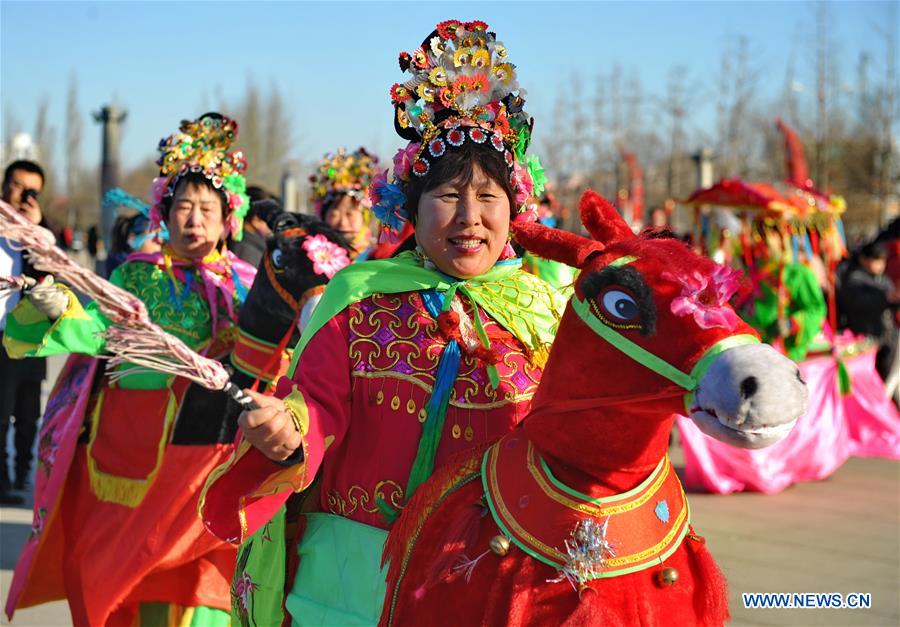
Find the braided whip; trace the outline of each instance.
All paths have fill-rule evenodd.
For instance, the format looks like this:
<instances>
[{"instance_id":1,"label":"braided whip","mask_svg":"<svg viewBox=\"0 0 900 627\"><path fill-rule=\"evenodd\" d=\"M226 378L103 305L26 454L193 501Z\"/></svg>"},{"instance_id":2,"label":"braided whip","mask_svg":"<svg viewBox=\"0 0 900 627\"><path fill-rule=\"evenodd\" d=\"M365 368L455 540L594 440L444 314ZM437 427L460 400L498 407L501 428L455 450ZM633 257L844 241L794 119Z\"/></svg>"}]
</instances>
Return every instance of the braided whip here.
<instances>
[{"instance_id":1,"label":"braided whip","mask_svg":"<svg viewBox=\"0 0 900 627\"><path fill-rule=\"evenodd\" d=\"M12 242L17 242L35 268L53 275L94 300L102 313L113 322L105 332L105 348L110 354L107 370L111 380L115 381L135 372L149 369L187 378L206 388L225 392L246 410L259 408L255 402L230 380L228 371L220 362L202 356L152 322L142 301L133 295L74 262L56 245L56 239L52 232L29 221L10 205L0 200L0 225L3 237ZM25 280L21 277L0 277L0 289L25 289ZM126 363L138 365L130 368L115 370L118 366Z\"/></svg>"}]
</instances>

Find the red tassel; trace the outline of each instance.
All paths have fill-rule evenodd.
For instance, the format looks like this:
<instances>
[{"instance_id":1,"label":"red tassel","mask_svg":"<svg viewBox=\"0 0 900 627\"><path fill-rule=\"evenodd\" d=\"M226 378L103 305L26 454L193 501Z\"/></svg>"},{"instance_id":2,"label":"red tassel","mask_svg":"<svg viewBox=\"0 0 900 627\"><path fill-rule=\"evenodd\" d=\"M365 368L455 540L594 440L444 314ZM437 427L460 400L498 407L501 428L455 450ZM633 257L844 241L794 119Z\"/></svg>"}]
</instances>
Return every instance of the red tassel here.
<instances>
[{"instance_id":1,"label":"red tassel","mask_svg":"<svg viewBox=\"0 0 900 627\"><path fill-rule=\"evenodd\" d=\"M707 625L722 625L730 618L728 606L727 582L704 543L700 542L687 542L682 545L696 564L695 581L703 583L697 589L694 600L695 611L701 619L701 623Z\"/></svg>"}]
</instances>

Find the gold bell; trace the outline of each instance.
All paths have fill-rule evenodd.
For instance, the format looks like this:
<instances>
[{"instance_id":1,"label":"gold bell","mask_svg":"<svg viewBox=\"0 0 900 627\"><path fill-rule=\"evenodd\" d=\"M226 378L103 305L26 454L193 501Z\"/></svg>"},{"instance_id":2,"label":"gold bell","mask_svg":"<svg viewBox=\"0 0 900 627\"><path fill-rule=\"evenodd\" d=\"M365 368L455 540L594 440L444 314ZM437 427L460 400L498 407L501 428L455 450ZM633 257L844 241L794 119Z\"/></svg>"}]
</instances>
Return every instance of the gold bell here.
<instances>
[{"instance_id":1,"label":"gold bell","mask_svg":"<svg viewBox=\"0 0 900 627\"><path fill-rule=\"evenodd\" d=\"M490 541L490 548L492 552L501 557L505 556L508 552L510 547L510 541L505 535L495 535Z\"/></svg>"},{"instance_id":2,"label":"gold bell","mask_svg":"<svg viewBox=\"0 0 900 627\"><path fill-rule=\"evenodd\" d=\"M666 567L657 572L656 577L658 585L665 587L675 584L679 578L679 574L676 568Z\"/></svg>"}]
</instances>

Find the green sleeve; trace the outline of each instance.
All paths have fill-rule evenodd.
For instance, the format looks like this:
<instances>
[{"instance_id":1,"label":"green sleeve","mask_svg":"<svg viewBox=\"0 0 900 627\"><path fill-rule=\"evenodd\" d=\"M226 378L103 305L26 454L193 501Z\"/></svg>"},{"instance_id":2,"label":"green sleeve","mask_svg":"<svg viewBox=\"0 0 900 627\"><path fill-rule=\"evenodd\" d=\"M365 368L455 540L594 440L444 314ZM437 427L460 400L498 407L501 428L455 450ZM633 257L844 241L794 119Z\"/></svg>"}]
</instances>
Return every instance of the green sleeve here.
<instances>
[{"instance_id":1,"label":"green sleeve","mask_svg":"<svg viewBox=\"0 0 900 627\"><path fill-rule=\"evenodd\" d=\"M69 292L69 307L59 319L51 321L34 307L26 297L8 316L3 343L12 358L72 353L100 355L104 352L104 333L111 323L94 301L82 307L73 293ZM152 320L196 350L210 342L211 319L205 299L195 290L179 294L179 305L173 304L168 279L164 272L151 264L140 262L127 262L116 268L109 281L140 298L145 304ZM142 369L121 379L118 385L131 389L160 389L168 386L174 378L169 374ZM123 364L120 369L129 369L131 365ZM184 291L185 285L178 285L176 289Z\"/></svg>"},{"instance_id":2,"label":"green sleeve","mask_svg":"<svg viewBox=\"0 0 900 627\"><path fill-rule=\"evenodd\" d=\"M104 343L103 333L110 324L109 320L101 314L93 301L83 308L74 293L64 287L69 299L68 307L61 317L55 320L51 320L33 306L29 299L23 298L8 316L3 343L12 358L41 357L60 354L79 353L90 355L98 355L103 351Z\"/></svg>"},{"instance_id":3,"label":"green sleeve","mask_svg":"<svg viewBox=\"0 0 900 627\"><path fill-rule=\"evenodd\" d=\"M771 341L774 327L774 333L777 337L777 322L778 312L776 292L768 284L762 283L760 287L761 294L752 301L752 306L742 316L748 324L758 331L763 337L764 341Z\"/></svg>"},{"instance_id":4,"label":"green sleeve","mask_svg":"<svg viewBox=\"0 0 900 627\"><path fill-rule=\"evenodd\" d=\"M827 316L827 307L824 296L813 271L805 266L798 264L793 264L787 267L785 280L790 294L790 302L787 312L797 331L785 342L789 357L796 360L802 360L806 355L811 344L821 331L824 322Z\"/></svg>"}]
</instances>

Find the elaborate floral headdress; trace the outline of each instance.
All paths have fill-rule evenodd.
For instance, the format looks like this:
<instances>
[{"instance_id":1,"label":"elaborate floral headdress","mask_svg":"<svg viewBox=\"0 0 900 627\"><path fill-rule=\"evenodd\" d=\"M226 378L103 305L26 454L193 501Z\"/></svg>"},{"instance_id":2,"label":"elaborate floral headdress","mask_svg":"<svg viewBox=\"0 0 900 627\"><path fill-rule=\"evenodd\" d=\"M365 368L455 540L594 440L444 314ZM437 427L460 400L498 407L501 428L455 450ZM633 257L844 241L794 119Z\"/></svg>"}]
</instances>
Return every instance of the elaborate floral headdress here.
<instances>
[{"instance_id":1,"label":"elaborate floral headdress","mask_svg":"<svg viewBox=\"0 0 900 627\"><path fill-rule=\"evenodd\" d=\"M364 207L369 207L368 197L366 191L378 167L378 160L376 156L370 154L364 147L360 147L356 152L348 154L344 148L340 148L336 153L330 153L324 156L315 173L310 178L316 211L321 215L322 207L338 194L346 194L363 203Z\"/></svg>"},{"instance_id":2,"label":"elaborate floral headdress","mask_svg":"<svg viewBox=\"0 0 900 627\"><path fill-rule=\"evenodd\" d=\"M250 200L246 193L246 159L241 151L226 152L238 135L238 122L218 113L206 113L195 121L183 120L178 132L160 140L158 150L161 154L157 162L160 168L160 176L154 179L151 191L152 205L150 215L152 228L156 230L162 222L161 208L164 199L172 196L181 178L190 173L200 173L218 190L224 191L227 200L226 215L226 229L236 241L242 239L242 223L250 205Z\"/></svg>"},{"instance_id":3,"label":"elaborate floral headdress","mask_svg":"<svg viewBox=\"0 0 900 627\"><path fill-rule=\"evenodd\" d=\"M369 190L373 210L387 231L398 232L408 218L403 187L411 178L428 174L432 163L445 154L449 147L458 147L468 140L482 145L487 142L505 157L520 213L525 211L528 197L541 195L546 179L538 157L524 155L531 141L533 121L524 111L524 90L519 88L514 65L509 61L505 47L482 21L464 22L449 20L440 23L415 51L400 53L399 62L401 70L410 72L412 79L392 86L390 96L395 108L395 128L399 135L411 142L395 154L393 174L389 182L387 170L376 176Z\"/></svg>"}]
</instances>

